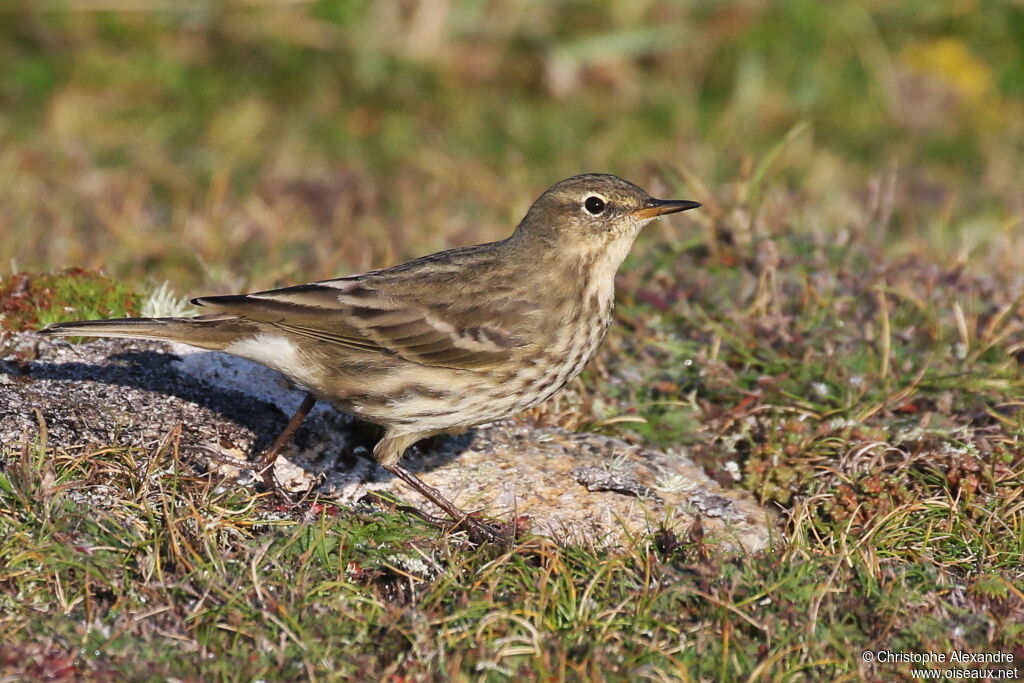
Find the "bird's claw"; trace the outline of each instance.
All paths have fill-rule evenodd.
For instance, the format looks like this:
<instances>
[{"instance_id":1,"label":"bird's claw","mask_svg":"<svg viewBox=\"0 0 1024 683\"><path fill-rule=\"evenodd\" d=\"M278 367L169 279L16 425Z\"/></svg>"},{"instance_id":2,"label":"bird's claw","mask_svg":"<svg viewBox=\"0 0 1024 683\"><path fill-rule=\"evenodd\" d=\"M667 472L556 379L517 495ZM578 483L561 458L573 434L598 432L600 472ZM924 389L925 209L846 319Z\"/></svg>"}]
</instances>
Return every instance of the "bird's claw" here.
<instances>
[{"instance_id":1,"label":"bird's claw","mask_svg":"<svg viewBox=\"0 0 1024 683\"><path fill-rule=\"evenodd\" d=\"M416 516L429 524L446 532L465 530L471 543L475 545L492 544L507 545L514 541L517 535L514 531L514 527L497 522L487 522L483 521L473 513L464 514L460 519L453 519L435 516L411 506L397 506L397 509Z\"/></svg>"}]
</instances>

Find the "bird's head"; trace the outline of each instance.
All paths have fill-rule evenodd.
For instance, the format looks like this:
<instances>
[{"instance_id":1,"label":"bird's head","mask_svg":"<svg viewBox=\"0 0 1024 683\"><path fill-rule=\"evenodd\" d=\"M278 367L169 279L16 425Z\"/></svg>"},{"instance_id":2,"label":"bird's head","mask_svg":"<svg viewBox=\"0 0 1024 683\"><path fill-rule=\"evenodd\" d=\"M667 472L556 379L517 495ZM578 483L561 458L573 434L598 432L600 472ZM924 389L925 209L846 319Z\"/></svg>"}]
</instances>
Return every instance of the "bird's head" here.
<instances>
[{"instance_id":1,"label":"bird's head","mask_svg":"<svg viewBox=\"0 0 1024 683\"><path fill-rule=\"evenodd\" d=\"M610 248L614 243L628 250L642 226L659 216L700 207L700 203L687 200L666 200L653 198L642 188L619 177L608 174L582 174L560 181L543 193L533 204L517 229L517 236L538 238L550 246L566 248Z\"/></svg>"}]
</instances>

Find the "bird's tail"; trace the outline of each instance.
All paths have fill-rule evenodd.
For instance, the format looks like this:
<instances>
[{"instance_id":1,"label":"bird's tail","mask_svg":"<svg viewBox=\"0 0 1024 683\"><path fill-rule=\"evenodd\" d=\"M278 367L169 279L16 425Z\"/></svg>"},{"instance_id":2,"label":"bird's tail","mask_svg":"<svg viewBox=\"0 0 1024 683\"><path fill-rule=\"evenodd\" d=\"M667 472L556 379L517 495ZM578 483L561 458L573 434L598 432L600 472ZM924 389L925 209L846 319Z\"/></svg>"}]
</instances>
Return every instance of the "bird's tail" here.
<instances>
[{"instance_id":1,"label":"bird's tail","mask_svg":"<svg viewBox=\"0 0 1024 683\"><path fill-rule=\"evenodd\" d=\"M220 350L241 338L251 335L255 331L251 324L235 316L216 313L214 314L180 318L125 318L70 322L49 324L38 333L59 336L112 337L151 339L181 342L202 348Z\"/></svg>"}]
</instances>

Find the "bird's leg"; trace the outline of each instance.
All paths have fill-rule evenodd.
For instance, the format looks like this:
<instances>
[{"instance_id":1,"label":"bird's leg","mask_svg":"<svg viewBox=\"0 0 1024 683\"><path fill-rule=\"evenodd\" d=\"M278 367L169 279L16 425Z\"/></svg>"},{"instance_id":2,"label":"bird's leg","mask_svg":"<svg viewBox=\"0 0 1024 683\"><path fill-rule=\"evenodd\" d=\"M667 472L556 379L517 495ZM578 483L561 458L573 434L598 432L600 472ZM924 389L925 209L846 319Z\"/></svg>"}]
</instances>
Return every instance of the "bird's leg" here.
<instances>
[{"instance_id":1,"label":"bird's leg","mask_svg":"<svg viewBox=\"0 0 1024 683\"><path fill-rule=\"evenodd\" d=\"M450 515L456 527L463 526L467 529L471 541L475 543L496 542L507 542L509 537L491 526L462 511L449 501L438 491L424 482L412 473L404 469L396 463L390 464L381 464L389 472L398 477L438 507Z\"/></svg>"},{"instance_id":2,"label":"bird's leg","mask_svg":"<svg viewBox=\"0 0 1024 683\"><path fill-rule=\"evenodd\" d=\"M374 449L374 455L380 465L403 481L451 517L454 528L463 527L468 531L470 539L474 543L497 542L510 542L511 535L503 533L499 529L485 523L458 508L438 491L398 464L398 460L409 446L425 437L431 433L415 433L395 434L388 432L377 444Z\"/></svg>"},{"instance_id":3,"label":"bird's leg","mask_svg":"<svg viewBox=\"0 0 1024 683\"><path fill-rule=\"evenodd\" d=\"M313 394L307 393L301 404L291 418L289 422L268 450L257 463L255 471L261 475L264 484L268 491L274 491L281 495L285 495L274 474L274 464L278 456L307 417L317 400Z\"/></svg>"}]
</instances>

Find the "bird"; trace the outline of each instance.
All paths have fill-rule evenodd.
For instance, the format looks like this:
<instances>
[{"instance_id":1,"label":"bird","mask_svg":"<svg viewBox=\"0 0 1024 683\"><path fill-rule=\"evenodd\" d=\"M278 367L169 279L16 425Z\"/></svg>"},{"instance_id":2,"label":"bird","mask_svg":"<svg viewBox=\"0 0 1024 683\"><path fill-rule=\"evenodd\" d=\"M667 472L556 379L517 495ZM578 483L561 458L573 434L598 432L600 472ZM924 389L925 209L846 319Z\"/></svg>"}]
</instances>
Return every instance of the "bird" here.
<instances>
[{"instance_id":1,"label":"bird","mask_svg":"<svg viewBox=\"0 0 1024 683\"><path fill-rule=\"evenodd\" d=\"M559 181L539 196L509 237L494 242L445 250L390 267L353 275L246 294L202 296L191 302L212 312L191 317L131 318L54 323L39 331L45 335L139 338L172 341L231 354L274 368L306 393L305 400L258 465L266 483L274 461L319 399L384 429L373 451L376 461L469 530L471 537L495 540L495 529L458 509L453 503L398 463L404 451L417 441L442 433L458 433L477 425L511 417L548 399L582 371L605 337L613 316L615 276L644 225L661 216L700 207L696 201L655 199L638 186L615 175L589 172Z\"/></svg>"}]
</instances>

